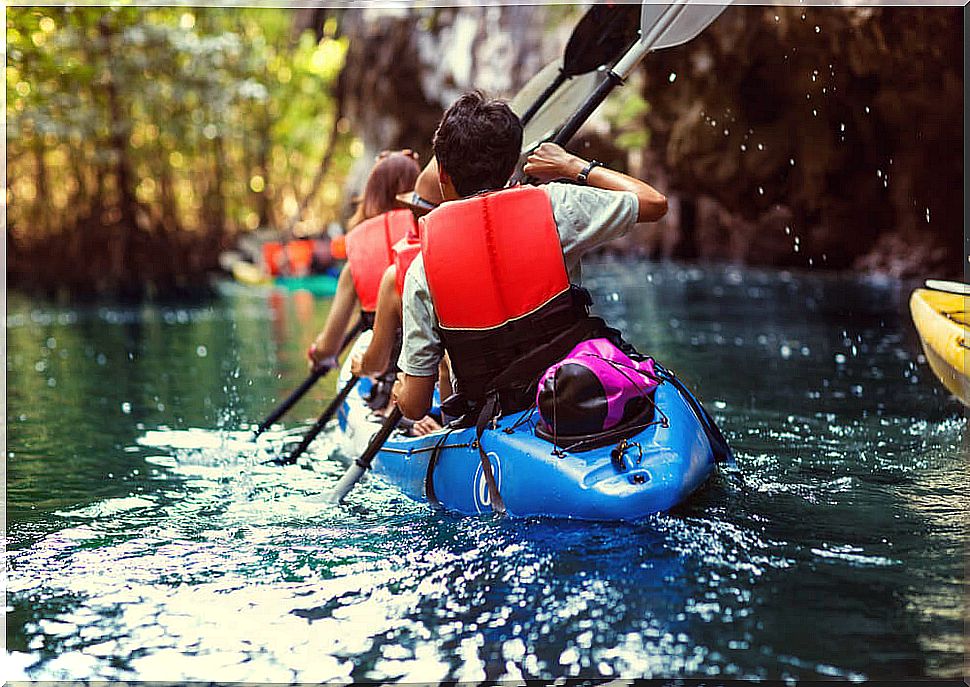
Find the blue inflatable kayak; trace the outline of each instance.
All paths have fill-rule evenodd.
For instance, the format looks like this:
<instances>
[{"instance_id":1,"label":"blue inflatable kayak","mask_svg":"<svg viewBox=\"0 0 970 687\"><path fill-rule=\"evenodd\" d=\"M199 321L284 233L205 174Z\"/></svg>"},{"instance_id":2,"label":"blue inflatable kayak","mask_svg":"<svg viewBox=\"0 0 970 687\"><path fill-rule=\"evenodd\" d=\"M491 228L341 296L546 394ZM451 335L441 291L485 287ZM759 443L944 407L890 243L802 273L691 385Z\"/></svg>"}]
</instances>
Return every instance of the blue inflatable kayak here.
<instances>
[{"instance_id":1,"label":"blue inflatable kayak","mask_svg":"<svg viewBox=\"0 0 970 687\"><path fill-rule=\"evenodd\" d=\"M508 514L515 517L544 516L590 520L630 521L673 508L706 482L715 468L715 453L699 414L692 409L696 401L671 381L663 381L655 391L656 411L650 424L631 437L587 450L563 450L535 433L537 417L528 410L502 417L482 433L482 449L487 454ZM372 472L393 484L414 500L427 501L464 515L490 512L488 489L484 476L474 427L444 430L422 437L409 437L403 432L393 433L375 459ZM372 382L362 378L337 415L345 442L344 449L352 458L362 453L382 422L365 403ZM338 378L338 390L350 377L348 362ZM371 334L367 331L354 347L362 351Z\"/></svg>"}]
</instances>

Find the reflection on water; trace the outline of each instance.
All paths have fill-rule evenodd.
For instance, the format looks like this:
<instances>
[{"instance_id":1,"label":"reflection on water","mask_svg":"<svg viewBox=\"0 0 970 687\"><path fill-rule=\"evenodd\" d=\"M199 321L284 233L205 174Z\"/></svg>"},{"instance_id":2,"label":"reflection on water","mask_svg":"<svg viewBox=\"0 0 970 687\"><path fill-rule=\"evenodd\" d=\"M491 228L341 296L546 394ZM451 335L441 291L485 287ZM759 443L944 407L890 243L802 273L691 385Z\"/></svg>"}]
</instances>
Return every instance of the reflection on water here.
<instances>
[{"instance_id":1,"label":"reflection on water","mask_svg":"<svg viewBox=\"0 0 970 687\"><path fill-rule=\"evenodd\" d=\"M907 292L901 285L732 269L702 270L603 262L585 269L601 313L698 389L737 452L739 473L720 476L679 510L633 525L456 517L411 501L380 480L366 481L340 508L319 503L345 465L334 429L324 433L307 463L282 469L261 464L299 434L333 389L323 382L294 410L285 426L250 444L247 429L304 375L303 349L325 317L326 305L275 292L229 290L213 302L182 307L103 307L64 309L11 297L8 318L8 663L21 678L262 681L361 680L435 681L570 676L898 677L959 675L963 651L964 553L967 545L966 420L924 364L904 309Z\"/></svg>"}]
</instances>

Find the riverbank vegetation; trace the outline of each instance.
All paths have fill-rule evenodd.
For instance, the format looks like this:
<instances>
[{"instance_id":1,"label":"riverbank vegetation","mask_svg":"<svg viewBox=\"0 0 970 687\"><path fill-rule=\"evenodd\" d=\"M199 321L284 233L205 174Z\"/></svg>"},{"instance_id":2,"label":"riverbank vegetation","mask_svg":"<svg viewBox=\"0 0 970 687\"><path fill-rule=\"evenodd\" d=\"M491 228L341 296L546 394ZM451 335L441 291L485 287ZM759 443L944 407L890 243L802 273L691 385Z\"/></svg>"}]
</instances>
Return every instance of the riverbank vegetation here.
<instances>
[{"instance_id":1,"label":"riverbank vegetation","mask_svg":"<svg viewBox=\"0 0 970 687\"><path fill-rule=\"evenodd\" d=\"M348 41L335 35L335 23L325 24L319 39L311 30L294 36L292 13L280 10L242 9L230 11L175 7L113 8L10 8L7 22L8 58L7 85L9 278L13 284L85 292L148 293L198 284L236 233L261 227L287 225L304 203L315 217L334 215L343 198L338 180L349 164L352 142L349 123L340 116L337 84ZM313 186L323 160L330 162L334 175Z\"/></svg>"}]
</instances>

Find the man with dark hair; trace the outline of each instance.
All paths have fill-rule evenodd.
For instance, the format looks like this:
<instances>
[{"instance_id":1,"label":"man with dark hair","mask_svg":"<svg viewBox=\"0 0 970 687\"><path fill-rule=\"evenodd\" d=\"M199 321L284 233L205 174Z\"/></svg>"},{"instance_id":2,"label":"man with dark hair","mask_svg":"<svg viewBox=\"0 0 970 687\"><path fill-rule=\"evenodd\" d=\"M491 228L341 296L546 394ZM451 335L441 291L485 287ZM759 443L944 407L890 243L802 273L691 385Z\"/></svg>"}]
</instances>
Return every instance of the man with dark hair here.
<instances>
[{"instance_id":1,"label":"man with dark hair","mask_svg":"<svg viewBox=\"0 0 970 687\"><path fill-rule=\"evenodd\" d=\"M582 340L616 333L588 314L589 295L578 286L581 276L580 258L586 252L625 234L636 222L657 221L667 212L666 198L648 184L572 154L548 142L531 154L523 171L543 183L564 179L574 182L504 188L519 159L523 126L505 102L488 99L478 91L462 95L443 115L433 141L443 204L423 218L422 251L407 270L402 301L404 338L399 364L404 376L395 393L399 407L407 418L422 418L430 407L439 363L447 350L462 403L455 406L491 418L498 412L511 412L530 406L538 376Z\"/></svg>"},{"instance_id":2,"label":"man with dark hair","mask_svg":"<svg viewBox=\"0 0 970 687\"><path fill-rule=\"evenodd\" d=\"M480 192L498 189L505 186L519 158L523 134L523 128L518 118L504 102L486 99L481 92L475 91L461 96L445 113L434 136L433 147L439 168L446 170L454 185L456 193L461 197L467 197Z\"/></svg>"}]
</instances>

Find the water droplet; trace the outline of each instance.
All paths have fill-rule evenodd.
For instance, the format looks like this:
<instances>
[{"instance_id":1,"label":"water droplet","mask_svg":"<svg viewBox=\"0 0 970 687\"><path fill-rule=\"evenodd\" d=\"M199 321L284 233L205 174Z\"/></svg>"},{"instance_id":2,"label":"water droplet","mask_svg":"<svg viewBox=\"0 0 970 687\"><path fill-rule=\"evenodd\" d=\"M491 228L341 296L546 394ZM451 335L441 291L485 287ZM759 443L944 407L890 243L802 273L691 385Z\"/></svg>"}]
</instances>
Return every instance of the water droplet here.
<instances>
[{"instance_id":1,"label":"water droplet","mask_svg":"<svg viewBox=\"0 0 970 687\"><path fill-rule=\"evenodd\" d=\"M674 83L677 77L677 74L673 72L671 72L668 78L669 83Z\"/></svg>"},{"instance_id":2,"label":"water droplet","mask_svg":"<svg viewBox=\"0 0 970 687\"><path fill-rule=\"evenodd\" d=\"M877 177L882 178L883 174L882 170L880 168L876 173Z\"/></svg>"},{"instance_id":3,"label":"water droplet","mask_svg":"<svg viewBox=\"0 0 970 687\"><path fill-rule=\"evenodd\" d=\"M927 207L925 211L926 221L926 223L930 224L930 209Z\"/></svg>"},{"instance_id":4,"label":"water droplet","mask_svg":"<svg viewBox=\"0 0 970 687\"><path fill-rule=\"evenodd\" d=\"M840 131L843 132L844 132L846 128L844 123L840 123Z\"/></svg>"},{"instance_id":5,"label":"water droplet","mask_svg":"<svg viewBox=\"0 0 970 687\"><path fill-rule=\"evenodd\" d=\"M820 33L821 29L820 30L820 26L816 25L815 27L815 31L816 33Z\"/></svg>"},{"instance_id":6,"label":"water droplet","mask_svg":"<svg viewBox=\"0 0 970 687\"><path fill-rule=\"evenodd\" d=\"M835 363L840 365L845 364L847 360L846 356L841 353L839 353L834 356Z\"/></svg>"},{"instance_id":7,"label":"water droplet","mask_svg":"<svg viewBox=\"0 0 970 687\"><path fill-rule=\"evenodd\" d=\"M199 345L196 350L197 356L201 358L203 358L207 356L207 348L203 345Z\"/></svg>"},{"instance_id":8,"label":"water droplet","mask_svg":"<svg viewBox=\"0 0 970 687\"><path fill-rule=\"evenodd\" d=\"M870 112L870 107L868 106L864 107L865 113L869 114Z\"/></svg>"},{"instance_id":9,"label":"water droplet","mask_svg":"<svg viewBox=\"0 0 970 687\"><path fill-rule=\"evenodd\" d=\"M791 357L792 352L791 348L787 345L782 345L779 350L780 354L783 358L787 359Z\"/></svg>"},{"instance_id":10,"label":"water droplet","mask_svg":"<svg viewBox=\"0 0 970 687\"><path fill-rule=\"evenodd\" d=\"M131 412L131 404L128 402L123 402L121 405L121 411L125 414L130 414Z\"/></svg>"},{"instance_id":11,"label":"water droplet","mask_svg":"<svg viewBox=\"0 0 970 687\"><path fill-rule=\"evenodd\" d=\"M818 115L817 109L813 109L813 116L817 117Z\"/></svg>"},{"instance_id":12,"label":"water droplet","mask_svg":"<svg viewBox=\"0 0 970 687\"><path fill-rule=\"evenodd\" d=\"M35 371L40 372L44 372L47 367L46 361L42 360L36 363L34 367Z\"/></svg>"},{"instance_id":13,"label":"water droplet","mask_svg":"<svg viewBox=\"0 0 970 687\"><path fill-rule=\"evenodd\" d=\"M758 190L759 195L764 195L764 191L763 187L760 187L759 185Z\"/></svg>"},{"instance_id":14,"label":"water droplet","mask_svg":"<svg viewBox=\"0 0 970 687\"><path fill-rule=\"evenodd\" d=\"M49 337L46 341L46 347L50 349L55 349L57 345L56 340L54 337Z\"/></svg>"},{"instance_id":15,"label":"water droplet","mask_svg":"<svg viewBox=\"0 0 970 687\"><path fill-rule=\"evenodd\" d=\"M792 231L790 226L786 226L784 230L785 230L786 235L791 235L791 233Z\"/></svg>"},{"instance_id":16,"label":"water droplet","mask_svg":"<svg viewBox=\"0 0 970 687\"><path fill-rule=\"evenodd\" d=\"M740 149L743 153L744 152L747 150L747 146L744 144L742 144L740 145Z\"/></svg>"},{"instance_id":17,"label":"water droplet","mask_svg":"<svg viewBox=\"0 0 970 687\"><path fill-rule=\"evenodd\" d=\"M757 146L758 150L762 150L762 152L765 148L763 144L761 143L760 142Z\"/></svg>"},{"instance_id":18,"label":"water droplet","mask_svg":"<svg viewBox=\"0 0 970 687\"><path fill-rule=\"evenodd\" d=\"M791 166L795 166L795 162L794 158L790 158L790 160L789 161Z\"/></svg>"}]
</instances>

